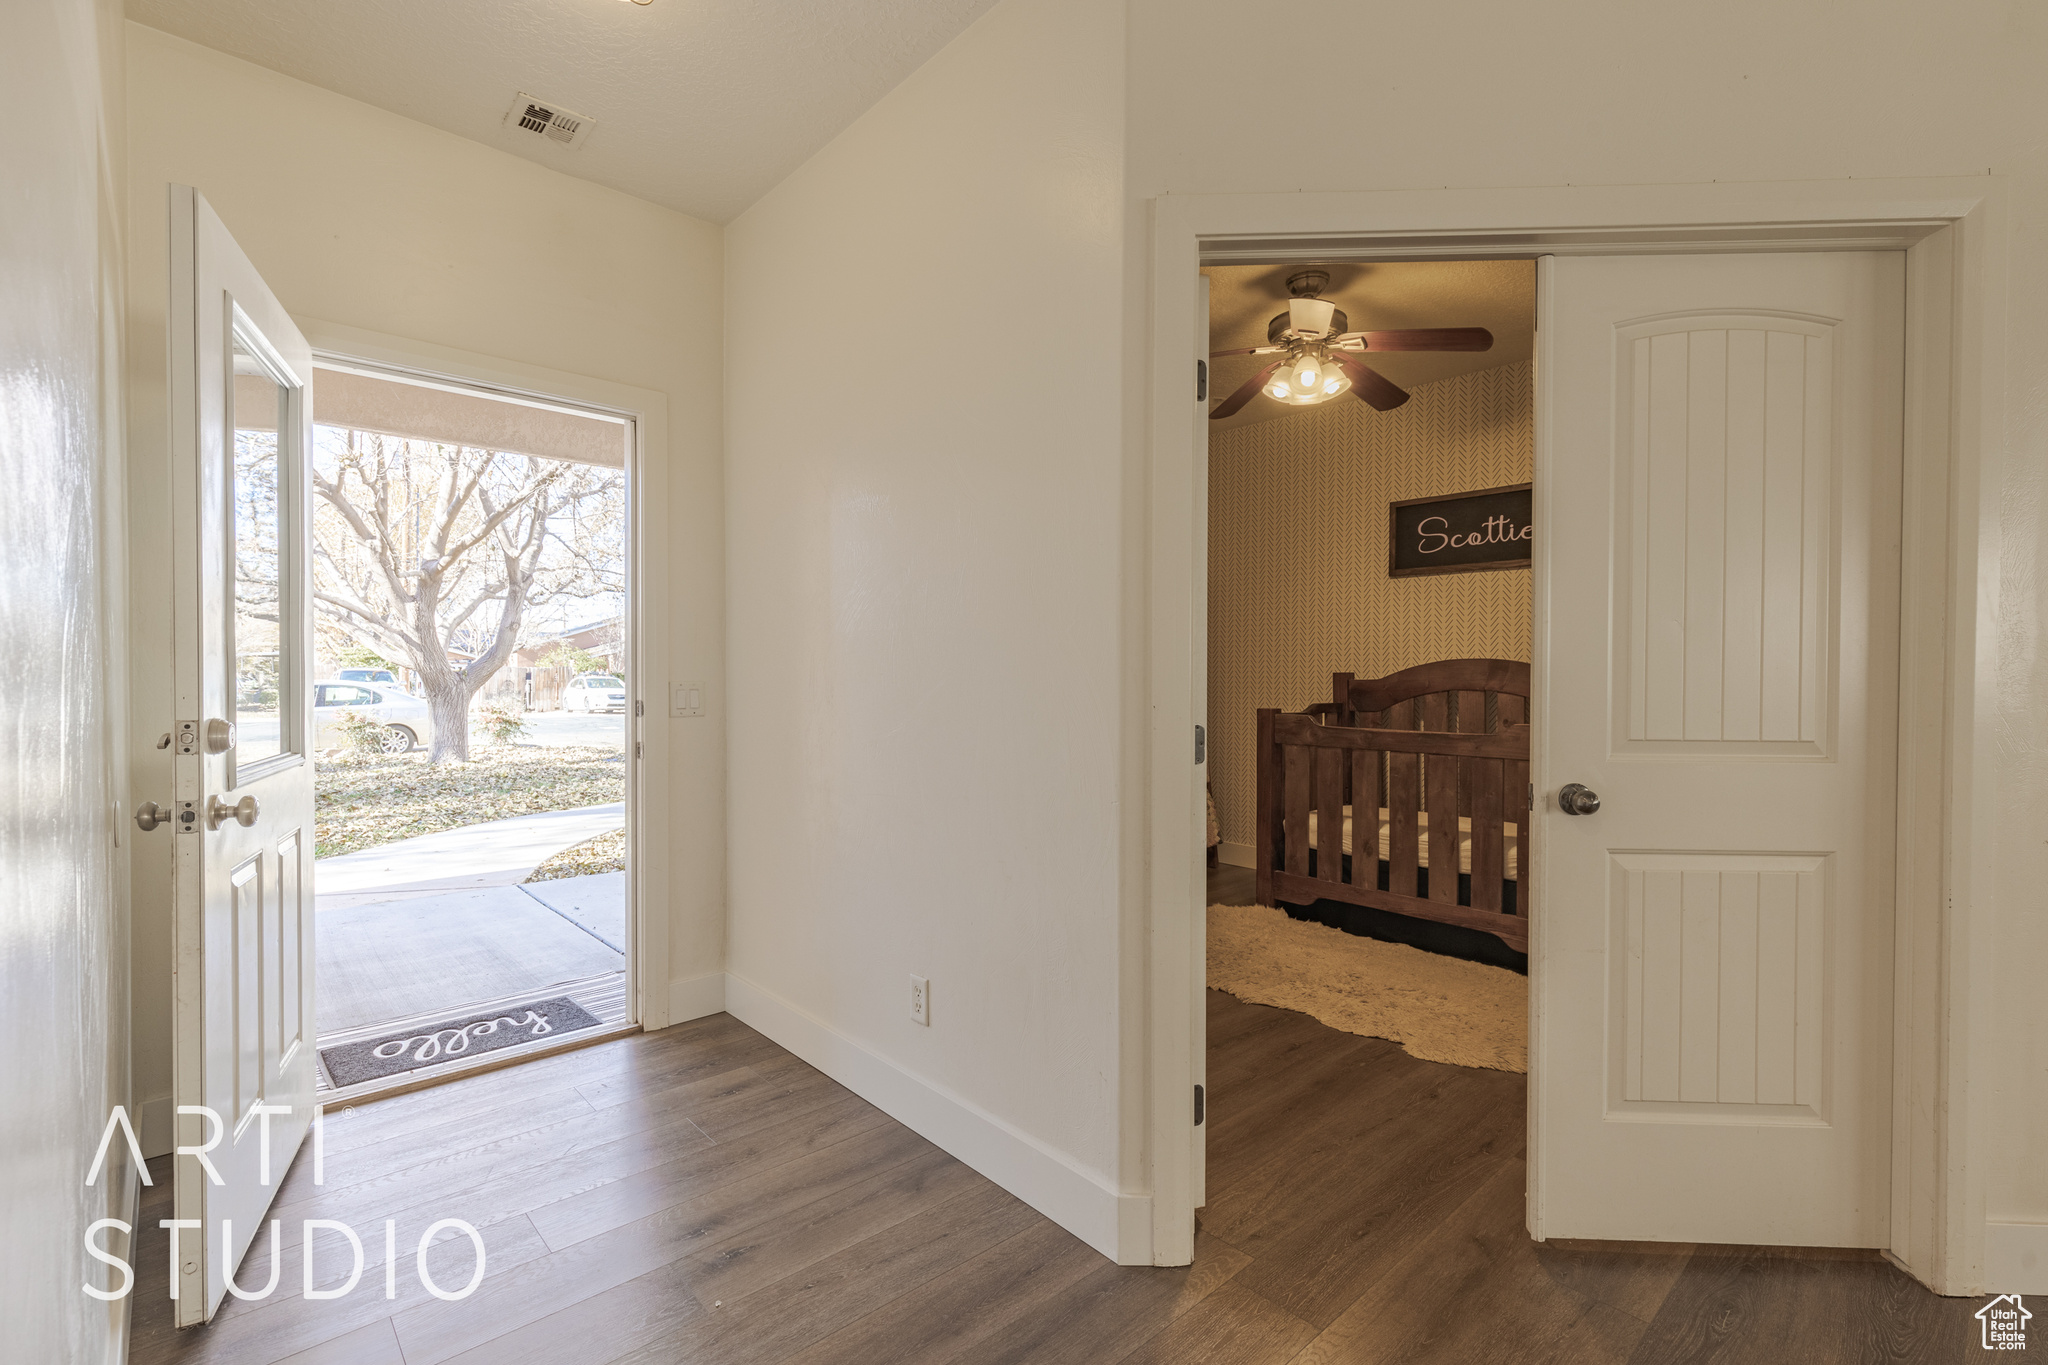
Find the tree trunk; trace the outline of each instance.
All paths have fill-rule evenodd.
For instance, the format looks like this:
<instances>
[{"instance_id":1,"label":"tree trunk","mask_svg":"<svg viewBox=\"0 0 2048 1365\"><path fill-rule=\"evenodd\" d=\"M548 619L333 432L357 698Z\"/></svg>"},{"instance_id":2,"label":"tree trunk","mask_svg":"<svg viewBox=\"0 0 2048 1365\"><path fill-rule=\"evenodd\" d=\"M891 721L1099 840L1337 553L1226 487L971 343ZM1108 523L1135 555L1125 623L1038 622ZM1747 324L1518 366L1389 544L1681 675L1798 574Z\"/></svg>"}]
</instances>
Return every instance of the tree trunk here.
<instances>
[{"instance_id":1,"label":"tree trunk","mask_svg":"<svg viewBox=\"0 0 2048 1365\"><path fill-rule=\"evenodd\" d=\"M474 691L465 672L443 668L436 677L422 677L422 686L429 704L432 731L428 762L468 761L470 744L468 716L470 701Z\"/></svg>"}]
</instances>

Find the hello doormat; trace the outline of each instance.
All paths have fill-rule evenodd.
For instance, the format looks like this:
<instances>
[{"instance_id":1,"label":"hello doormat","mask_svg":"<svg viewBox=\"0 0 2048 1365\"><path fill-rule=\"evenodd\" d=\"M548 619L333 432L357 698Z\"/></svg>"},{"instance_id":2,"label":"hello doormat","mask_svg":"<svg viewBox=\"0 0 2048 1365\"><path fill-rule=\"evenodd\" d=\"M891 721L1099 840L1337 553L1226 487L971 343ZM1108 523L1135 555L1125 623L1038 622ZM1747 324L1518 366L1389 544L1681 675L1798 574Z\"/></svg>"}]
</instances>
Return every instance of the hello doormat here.
<instances>
[{"instance_id":1,"label":"hello doormat","mask_svg":"<svg viewBox=\"0 0 2048 1365\"><path fill-rule=\"evenodd\" d=\"M434 1025L415 1027L380 1037L320 1048L320 1054L333 1086L339 1089L433 1064L454 1061L492 1051L559 1036L598 1025L601 1021L566 995L459 1017Z\"/></svg>"}]
</instances>

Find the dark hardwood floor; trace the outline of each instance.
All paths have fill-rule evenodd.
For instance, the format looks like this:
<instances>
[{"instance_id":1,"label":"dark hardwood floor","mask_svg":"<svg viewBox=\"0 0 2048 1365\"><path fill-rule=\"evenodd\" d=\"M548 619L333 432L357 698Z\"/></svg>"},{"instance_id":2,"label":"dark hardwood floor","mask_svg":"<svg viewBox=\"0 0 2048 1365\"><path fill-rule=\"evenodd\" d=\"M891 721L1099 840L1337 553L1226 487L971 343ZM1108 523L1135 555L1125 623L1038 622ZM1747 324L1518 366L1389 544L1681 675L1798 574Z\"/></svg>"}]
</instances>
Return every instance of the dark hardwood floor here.
<instances>
[{"instance_id":1,"label":"dark hardwood floor","mask_svg":"<svg viewBox=\"0 0 2048 1365\"><path fill-rule=\"evenodd\" d=\"M781 1364L1361 1365L1365 1362L1736 1363L1957 1361L1979 1355L1973 1302L1935 1298L1874 1255L1721 1247L1532 1244L1523 1231L1523 1077L1415 1061L1393 1044L1332 1031L1306 1017L1210 994L1209 1201L1192 1268L1117 1268L992 1184L726 1015L342 1111L329 1118L325 1187L314 1187L305 1155L286 1177L273 1215L285 1223L280 1287L267 1301L228 1301L211 1327L180 1332L170 1327L165 1246L154 1222L169 1215L167 1186L146 1190L132 1361L401 1365ZM437 1218L466 1218L486 1239L489 1271L469 1299L443 1303L423 1289L412 1264L419 1234ZM305 1218L341 1219L362 1234L369 1267L352 1293L329 1301L303 1298L298 1229ZM429 1250L428 1268L445 1288L461 1287L473 1259L458 1233ZM348 1260L344 1241L321 1233L315 1284L337 1287ZM266 1233L238 1278L259 1289L270 1275ZM386 1299L384 1219L397 1221L395 1297Z\"/></svg>"}]
</instances>

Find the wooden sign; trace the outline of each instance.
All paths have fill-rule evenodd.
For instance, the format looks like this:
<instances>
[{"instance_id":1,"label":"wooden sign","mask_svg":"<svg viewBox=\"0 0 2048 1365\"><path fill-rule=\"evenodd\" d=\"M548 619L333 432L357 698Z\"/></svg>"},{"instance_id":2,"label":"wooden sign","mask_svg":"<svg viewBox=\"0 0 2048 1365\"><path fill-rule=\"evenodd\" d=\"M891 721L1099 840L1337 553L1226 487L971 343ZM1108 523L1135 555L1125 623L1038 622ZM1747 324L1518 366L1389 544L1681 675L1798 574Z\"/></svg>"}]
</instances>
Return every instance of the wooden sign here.
<instances>
[{"instance_id":1,"label":"wooden sign","mask_svg":"<svg viewBox=\"0 0 2048 1365\"><path fill-rule=\"evenodd\" d=\"M1533 530L1531 485L1523 484L1459 494L1392 502L1389 576L1398 577L1524 567L1530 565Z\"/></svg>"}]
</instances>

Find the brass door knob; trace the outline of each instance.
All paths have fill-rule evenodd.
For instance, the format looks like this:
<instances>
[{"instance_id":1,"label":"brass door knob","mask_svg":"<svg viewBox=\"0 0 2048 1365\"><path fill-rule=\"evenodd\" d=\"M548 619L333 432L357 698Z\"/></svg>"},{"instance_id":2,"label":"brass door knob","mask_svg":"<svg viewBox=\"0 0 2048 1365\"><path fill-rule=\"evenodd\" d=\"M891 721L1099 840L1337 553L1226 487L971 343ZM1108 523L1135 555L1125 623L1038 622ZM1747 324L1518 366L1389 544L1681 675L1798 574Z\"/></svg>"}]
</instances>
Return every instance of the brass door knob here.
<instances>
[{"instance_id":1,"label":"brass door knob","mask_svg":"<svg viewBox=\"0 0 2048 1365\"><path fill-rule=\"evenodd\" d=\"M133 818L138 828L146 833L170 822L172 812L151 801L142 804L135 810Z\"/></svg>"},{"instance_id":2,"label":"brass door knob","mask_svg":"<svg viewBox=\"0 0 2048 1365\"><path fill-rule=\"evenodd\" d=\"M224 821L231 819L243 827L253 827L258 818L259 808L256 797L252 793L231 804L222 801L218 795L209 798L207 820L209 829L217 830Z\"/></svg>"}]
</instances>

